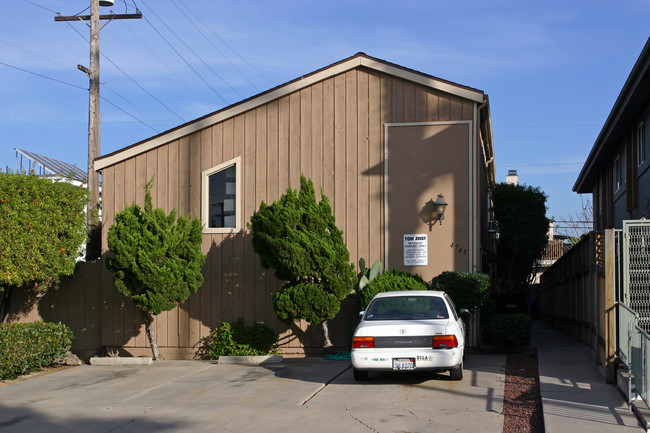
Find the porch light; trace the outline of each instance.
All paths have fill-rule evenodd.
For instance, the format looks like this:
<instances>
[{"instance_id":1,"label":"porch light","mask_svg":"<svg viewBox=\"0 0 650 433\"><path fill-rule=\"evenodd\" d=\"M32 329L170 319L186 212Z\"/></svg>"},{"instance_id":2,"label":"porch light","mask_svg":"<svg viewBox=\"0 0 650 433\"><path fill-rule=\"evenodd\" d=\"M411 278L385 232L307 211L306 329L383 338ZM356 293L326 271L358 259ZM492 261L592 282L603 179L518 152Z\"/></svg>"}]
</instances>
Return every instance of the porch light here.
<instances>
[{"instance_id":1,"label":"porch light","mask_svg":"<svg viewBox=\"0 0 650 433\"><path fill-rule=\"evenodd\" d=\"M436 222L440 222L440 226L444 217L445 212L448 204L445 200L443 194L438 194L437 198L435 202L432 199L426 202L422 210L420 211L419 216L423 222L429 226L429 231L431 231L433 226Z\"/></svg>"}]
</instances>

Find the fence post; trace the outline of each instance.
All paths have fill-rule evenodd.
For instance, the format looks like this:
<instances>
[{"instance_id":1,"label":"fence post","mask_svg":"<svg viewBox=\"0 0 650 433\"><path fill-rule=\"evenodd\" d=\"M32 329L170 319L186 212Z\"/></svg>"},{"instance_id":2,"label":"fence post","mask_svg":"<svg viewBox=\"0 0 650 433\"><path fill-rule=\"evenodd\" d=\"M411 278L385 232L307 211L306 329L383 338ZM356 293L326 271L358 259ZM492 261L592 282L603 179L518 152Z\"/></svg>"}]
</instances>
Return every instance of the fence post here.
<instances>
[{"instance_id":1,"label":"fence post","mask_svg":"<svg viewBox=\"0 0 650 433\"><path fill-rule=\"evenodd\" d=\"M605 274L605 292L604 299L605 303L604 307L605 321L605 338L606 362L605 367L606 383L611 384L616 383L615 359L616 355L616 329L615 286L615 233L614 229L606 229L604 242Z\"/></svg>"}]
</instances>

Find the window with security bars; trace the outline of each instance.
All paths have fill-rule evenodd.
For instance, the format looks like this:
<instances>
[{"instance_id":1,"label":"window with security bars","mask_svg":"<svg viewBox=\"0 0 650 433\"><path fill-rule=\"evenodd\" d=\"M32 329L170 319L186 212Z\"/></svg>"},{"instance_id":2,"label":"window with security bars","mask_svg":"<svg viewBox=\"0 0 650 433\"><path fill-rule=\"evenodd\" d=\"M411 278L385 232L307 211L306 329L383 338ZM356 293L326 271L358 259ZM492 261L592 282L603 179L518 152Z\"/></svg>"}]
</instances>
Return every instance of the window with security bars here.
<instances>
[{"instance_id":1,"label":"window with security bars","mask_svg":"<svg viewBox=\"0 0 650 433\"><path fill-rule=\"evenodd\" d=\"M650 332L650 221L625 221L623 230L624 234L624 254L625 256L623 274L626 280L624 284L626 290L628 294L629 303L629 307L639 314L639 326L647 332Z\"/></svg>"}]
</instances>

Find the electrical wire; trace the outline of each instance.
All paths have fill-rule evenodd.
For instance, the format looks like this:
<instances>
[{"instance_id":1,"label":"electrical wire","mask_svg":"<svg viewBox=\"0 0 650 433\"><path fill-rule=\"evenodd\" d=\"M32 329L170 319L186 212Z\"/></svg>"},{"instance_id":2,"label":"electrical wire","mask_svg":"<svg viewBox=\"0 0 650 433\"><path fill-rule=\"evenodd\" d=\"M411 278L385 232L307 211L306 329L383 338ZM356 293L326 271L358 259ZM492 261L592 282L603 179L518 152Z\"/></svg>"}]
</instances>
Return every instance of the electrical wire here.
<instances>
[{"instance_id":1,"label":"electrical wire","mask_svg":"<svg viewBox=\"0 0 650 433\"><path fill-rule=\"evenodd\" d=\"M57 14L57 12L47 8L41 5L29 0L24 0L24 1L40 8L50 12L54 14Z\"/></svg>"},{"instance_id":2,"label":"electrical wire","mask_svg":"<svg viewBox=\"0 0 650 433\"><path fill-rule=\"evenodd\" d=\"M184 4L182 0L178 0L183 6L189 10L192 15L216 37L222 43L227 47L236 55L243 61L259 74L270 82L274 82L267 76L243 57L232 47L227 43L215 32L206 24Z\"/></svg>"},{"instance_id":3,"label":"electrical wire","mask_svg":"<svg viewBox=\"0 0 650 433\"><path fill-rule=\"evenodd\" d=\"M260 89L247 77L243 73L236 65L232 63L218 47L213 43L211 39L207 37L203 31L198 27L178 5L174 0L171 0L173 4L190 23L217 52L221 55L223 59L227 61L234 70L252 86L258 93ZM198 17L188 8L188 11L198 19Z\"/></svg>"},{"instance_id":4,"label":"electrical wire","mask_svg":"<svg viewBox=\"0 0 650 433\"><path fill-rule=\"evenodd\" d=\"M100 99L108 103L120 111L121 111L138 122L152 130L157 134L160 132L154 128L143 121L132 115L109 100L104 97L100 95Z\"/></svg>"},{"instance_id":5,"label":"electrical wire","mask_svg":"<svg viewBox=\"0 0 650 433\"><path fill-rule=\"evenodd\" d=\"M89 89L85 87L80 86L47 76L15 66L0 61L0 65L6 66L17 70L37 76L46 79L53 81L73 87L83 90L88 91Z\"/></svg>"},{"instance_id":6,"label":"electrical wire","mask_svg":"<svg viewBox=\"0 0 650 433\"><path fill-rule=\"evenodd\" d=\"M46 79L80 89L86 91L90 89L73 84L69 83L28 70L1 62L0 61L0 65L3 65L12 68ZM120 111L126 114L130 117L157 133L160 133L156 129L134 116L111 101L100 95L100 98L114 107Z\"/></svg>"},{"instance_id":7,"label":"electrical wire","mask_svg":"<svg viewBox=\"0 0 650 433\"><path fill-rule=\"evenodd\" d=\"M143 14L143 17L145 20L172 49L202 81L220 98L227 104L229 103L217 90L213 88L205 78L196 70L162 34ZM149 8L153 15L161 21L165 27L180 40L184 43L158 16L143 0L143 4L148 8Z\"/></svg>"},{"instance_id":8,"label":"electrical wire","mask_svg":"<svg viewBox=\"0 0 650 433\"><path fill-rule=\"evenodd\" d=\"M191 87L162 60L132 29L124 21L120 21L127 29L131 33L133 37L137 39L159 62L180 82L202 102L206 105L211 105L207 102Z\"/></svg>"},{"instance_id":9,"label":"electrical wire","mask_svg":"<svg viewBox=\"0 0 650 433\"><path fill-rule=\"evenodd\" d=\"M180 121L184 122L185 120L173 110L165 104L145 88L121 68L102 52L100 54L123 74L128 78L142 90L146 93L163 107L176 116ZM80 36L85 40L90 43L89 40L68 22L65 23L71 28Z\"/></svg>"}]
</instances>

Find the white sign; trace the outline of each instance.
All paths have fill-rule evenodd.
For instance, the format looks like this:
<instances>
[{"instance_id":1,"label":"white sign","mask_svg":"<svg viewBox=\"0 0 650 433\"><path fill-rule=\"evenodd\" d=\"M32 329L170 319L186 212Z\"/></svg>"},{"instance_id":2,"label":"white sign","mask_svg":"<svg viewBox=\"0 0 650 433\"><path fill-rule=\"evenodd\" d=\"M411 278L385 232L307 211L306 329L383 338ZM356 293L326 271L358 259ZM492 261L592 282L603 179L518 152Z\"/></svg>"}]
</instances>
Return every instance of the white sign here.
<instances>
[{"instance_id":1,"label":"white sign","mask_svg":"<svg viewBox=\"0 0 650 433\"><path fill-rule=\"evenodd\" d=\"M409 234L404 236L404 266L428 266L428 234Z\"/></svg>"}]
</instances>

